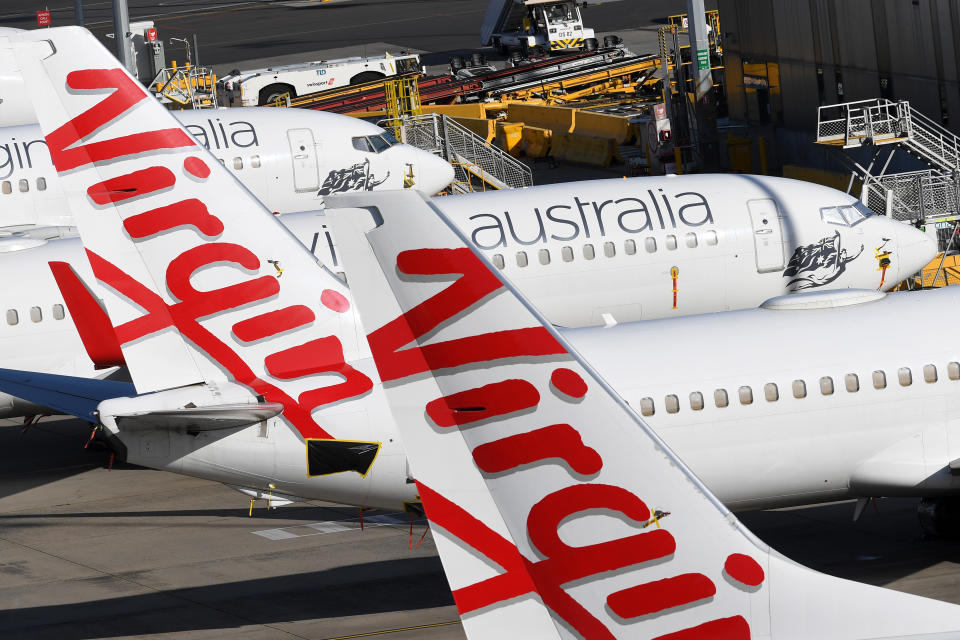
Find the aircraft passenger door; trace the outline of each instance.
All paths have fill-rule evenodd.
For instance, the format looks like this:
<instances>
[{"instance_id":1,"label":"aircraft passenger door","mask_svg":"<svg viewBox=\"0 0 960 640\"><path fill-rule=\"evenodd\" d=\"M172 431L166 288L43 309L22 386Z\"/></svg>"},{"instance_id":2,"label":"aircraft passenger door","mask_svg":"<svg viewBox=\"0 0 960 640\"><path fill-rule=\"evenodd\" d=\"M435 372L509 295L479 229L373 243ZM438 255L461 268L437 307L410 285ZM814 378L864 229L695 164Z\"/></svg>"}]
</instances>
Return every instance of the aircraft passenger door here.
<instances>
[{"instance_id":1,"label":"aircraft passenger door","mask_svg":"<svg viewBox=\"0 0 960 640\"><path fill-rule=\"evenodd\" d=\"M747 205L749 210L755 249L757 272L762 273L783 270L785 262L783 234L780 215L775 201L771 199L748 200Z\"/></svg>"},{"instance_id":2,"label":"aircraft passenger door","mask_svg":"<svg viewBox=\"0 0 960 640\"><path fill-rule=\"evenodd\" d=\"M303 128L288 130L287 134L292 154L294 186L296 192L319 191L319 170L316 144L313 133L310 129Z\"/></svg>"}]
</instances>

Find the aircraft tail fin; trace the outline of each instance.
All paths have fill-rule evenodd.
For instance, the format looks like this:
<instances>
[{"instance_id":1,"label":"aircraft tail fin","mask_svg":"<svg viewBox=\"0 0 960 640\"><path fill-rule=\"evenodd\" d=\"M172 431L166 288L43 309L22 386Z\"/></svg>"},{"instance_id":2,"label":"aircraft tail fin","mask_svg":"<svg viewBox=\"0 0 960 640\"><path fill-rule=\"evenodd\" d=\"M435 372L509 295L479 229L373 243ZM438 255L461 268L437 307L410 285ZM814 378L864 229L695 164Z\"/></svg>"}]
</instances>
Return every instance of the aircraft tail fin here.
<instances>
[{"instance_id":1,"label":"aircraft tail fin","mask_svg":"<svg viewBox=\"0 0 960 640\"><path fill-rule=\"evenodd\" d=\"M61 27L0 37L0 48L13 50L100 288L131 378L140 394L208 382L237 381L268 402L283 404L283 417L306 438L331 437L311 416L316 409L363 396L373 385L368 376L345 363L359 358L355 322L347 288L321 264L201 145L84 28Z\"/></svg>"},{"instance_id":2,"label":"aircraft tail fin","mask_svg":"<svg viewBox=\"0 0 960 640\"><path fill-rule=\"evenodd\" d=\"M328 210L372 352L400 432L466 632L470 638L511 637L654 638L661 640L776 638L857 638L939 633L960 630L960 607L826 576L787 560L753 537L648 426L474 248L438 208L415 193L380 193L330 198Z\"/></svg>"}]
</instances>

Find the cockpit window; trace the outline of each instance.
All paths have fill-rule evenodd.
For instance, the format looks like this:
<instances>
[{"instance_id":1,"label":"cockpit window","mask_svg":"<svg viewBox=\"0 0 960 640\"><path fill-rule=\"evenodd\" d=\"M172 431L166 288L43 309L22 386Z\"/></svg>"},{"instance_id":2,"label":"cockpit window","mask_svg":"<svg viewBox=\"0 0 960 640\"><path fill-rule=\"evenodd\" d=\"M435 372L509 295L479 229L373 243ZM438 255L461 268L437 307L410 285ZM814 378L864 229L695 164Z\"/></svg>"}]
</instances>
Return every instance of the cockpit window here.
<instances>
[{"instance_id":1,"label":"cockpit window","mask_svg":"<svg viewBox=\"0 0 960 640\"><path fill-rule=\"evenodd\" d=\"M382 134L373 136L355 137L352 139L353 147L360 151L375 153L379 153L395 145L400 143L392 134L385 132Z\"/></svg>"},{"instance_id":2,"label":"cockpit window","mask_svg":"<svg viewBox=\"0 0 960 640\"><path fill-rule=\"evenodd\" d=\"M390 143L381 136L370 136L368 139L377 154L385 150L391 146Z\"/></svg>"},{"instance_id":3,"label":"cockpit window","mask_svg":"<svg viewBox=\"0 0 960 640\"><path fill-rule=\"evenodd\" d=\"M852 227L866 219L872 213L865 206L858 202L853 205L846 205L827 207L821 209L821 217L823 221L829 224Z\"/></svg>"},{"instance_id":4,"label":"cockpit window","mask_svg":"<svg viewBox=\"0 0 960 640\"><path fill-rule=\"evenodd\" d=\"M373 152L373 149L370 143L366 137L355 137L352 139L353 147L357 150L367 152Z\"/></svg>"},{"instance_id":5,"label":"cockpit window","mask_svg":"<svg viewBox=\"0 0 960 640\"><path fill-rule=\"evenodd\" d=\"M388 142L390 146L397 145L395 144L400 144L400 141L396 139L394 135L389 132L385 132L379 136Z\"/></svg>"}]
</instances>

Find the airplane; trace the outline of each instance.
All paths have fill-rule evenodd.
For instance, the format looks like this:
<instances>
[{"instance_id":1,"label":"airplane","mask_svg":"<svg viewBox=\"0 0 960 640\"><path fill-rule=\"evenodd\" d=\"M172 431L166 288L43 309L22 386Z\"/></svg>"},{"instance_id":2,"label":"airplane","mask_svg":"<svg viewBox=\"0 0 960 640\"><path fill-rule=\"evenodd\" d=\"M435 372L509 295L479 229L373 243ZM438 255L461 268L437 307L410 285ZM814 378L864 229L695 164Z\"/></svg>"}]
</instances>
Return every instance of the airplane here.
<instances>
[{"instance_id":1,"label":"airplane","mask_svg":"<svg viewBox=\"0 0 960 640\"><path fill-rule=\"evenodd\" d=\"M755 307L767 299L785 293L822 288L891 288L926 265L936 254L935 240L912 227L873 213L852 196L820 185L776 177L710 174L585 181L444 197L438 204L556 325L575 327ZM452 181L452 168L438 157L407 145L395 145L377 153L355 150L351 141L376 138L392 145L390 134L370 123L317 111L246 108L178 112L177 118L270 210L284 215L284 222L336 270L335 239L317 216L326 196L346 191L403 188L403 173L412 166L416 189L432 196ZM22 235L37 240L74 235L70 209L38 126L0 129L0 225L8 227L14 247L26 246ZM298 139L304 136L311 140L307 171L299 167Z\"/></svg>"},{"instance_id":2,"label":"airplane","mask_svg":"<svg viewBox=\"0 0 960 640\"><path fill-rule=\"evenodd\" d=\"M828 576L794 563L760 541L730 513L684 462L569 341L478 251L454 223L416 194L399 194L392 198L341 196L330 215L352 278L352 290L382 384L405 450L468 639L475 640L503 637L688 640L698 639L945 638L960 635L960 606ZM662 349L663 338L654 327L634 348ZM634 369L656 371L649 360L634 359ZM721 458L729 453L718 447L712 453ZM769 474L754 477L765 484Z\"/></svg>"},{"instance_id":3,"label":"airplane","mask_svg":"<svg viewBox=\"0 0 960 640\"><path fill-rule=\"evenodd\" d=\"M359 190L400 189L412 182L411 188L432 195L447 187L454 178L453 168L438 156L399 142L384 129L363 120L320 111L250 108L240 109L189 110L173 112L189 133L208 149L262 201L279 213L320 209L327 194ZM0 128L0 227L71 227L72 221L68 204L39 127L35 124Z\"/></svg>"},{"instance_id":4,"label":"airplane","mask_svg":"<svg viewBox=\"0 0 960 640\"><path fill-rule=\"evenodd\" d=\"M347 288L246 191L205 150L179 128L161 107L124 84L125 72L109 67L85 30L48 30L59 52L77 52L83 71L70 73L72 63L55 53L39 63L27 42L13 45L21 64L30 65L48 139L56 140L65 122L76 122L103 94L66 92L63 81L121 87L134 105L123 114L86 124L96 135L71 148L84 151L59 157L70 192L86 194L71 201L109 319L73 265L62 261L51 266L70 301L73 319L96 340L86 342L92 360L127 365L134 384L37 373L3 372L0 388L15 396L102 425L108 441L130 462L225 482L254 497L271 495L277 500L319 498L359 505L415 508L416 497L402 449ZM780 381L786 363L768 358L782 337L774 313L795 313L768 309L738 312L740 317L768 315L743 334L727 313L689 319L685 332L657 339L665 347L663 369L687 375L701 365L690 337L734 345L748 334L761 355L749 363L760 371L769 366L778 378L754 373L748 384ZM809 318L795 323L792 340L816 362L831 363L851 344L851 367L877 352L877 335L865 332L867 349L856 339L859 329L877 324L868 311L853 323L834 320L843 308L826 313L808 310ZM910 423L901 433L849 418L874 406L888 416L893 410L865 394L848 396L860 404L829 425L840 434L863 438L875 452L912 435ZM739 501L814 498L822 483L821 469L801 455L780 462L814 472L804 477L812 488L770 496L753 475L740 478ZM732 440L746 442L710 468L736 476L740 454L760 456L755 430ZM585 344L610 336L607 351L627 352L620 329L585 329L568 333ZM164 152L128 155L128 147L111 146L113 138L126 135L143 147L160 138L179 145ZM814 418L787 402L764 405L800 421L830 417L829 407L810 399ZM66 319L66 309L38 307L29 313L31 323L49 328ZM916 304L919 295L900 294L871 304L878 314ZM826 357L816 350L822 332L848 329ZM769 443L773 450L797 452L797 432L770 428L787 441ZM721 408L733 423L759 407L760 401ZM712 424L697 424L700 447L724 438ZM370 207L389 205L404 193L363 193ZM152 188L146 177L176 175L183 175L167 188ZM637 351L628 366L638 374L650 357ZM110 149L111 162L89 161L90 150ZM158 129L142 130L134 113L145 113ZM414 215L434 215L430 204L421 200ZM918 294L949 301L953 291ZM192 203L174 217L170 202ZM835 500L837 484L827 483L823 494ZM738 379L722 385L731 390L745 384ZM450 298L457 304L471 304L458 294ZM645 413L644 401L627 398ZM861 291L830 295L862 297ZM940 384L938 394L950 394L947 384ZM814 304L802 293L797 304ZM810 455L825 456L821 447Z\"/></svg>"}]
</instances>

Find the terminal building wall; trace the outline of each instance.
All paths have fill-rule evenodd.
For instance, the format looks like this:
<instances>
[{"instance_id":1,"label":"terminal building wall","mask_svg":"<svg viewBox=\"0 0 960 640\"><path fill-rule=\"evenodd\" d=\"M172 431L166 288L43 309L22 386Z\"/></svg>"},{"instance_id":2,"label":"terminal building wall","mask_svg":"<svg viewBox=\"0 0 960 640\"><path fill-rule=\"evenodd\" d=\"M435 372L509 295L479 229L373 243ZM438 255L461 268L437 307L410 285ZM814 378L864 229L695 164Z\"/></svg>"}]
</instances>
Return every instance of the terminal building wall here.
<instances>
[{"instance_id":1,"label":"terminal building wall","mask_svg":"<svg viewBox=\"0 0 960 640\"><path fill-rule=\"evenodd\" d=\"M767 123L809 133L812 141L818 106L881 97L893 100L908 100L914 108L960 134L960 3L956 0L718 0L723 38L727 99L731 119L754 123Z\"/></svg>"}]
</instances>

